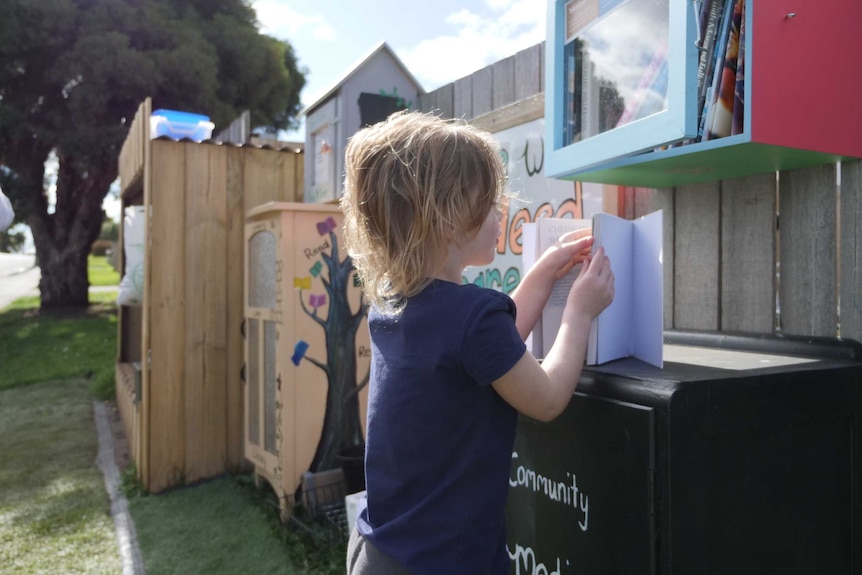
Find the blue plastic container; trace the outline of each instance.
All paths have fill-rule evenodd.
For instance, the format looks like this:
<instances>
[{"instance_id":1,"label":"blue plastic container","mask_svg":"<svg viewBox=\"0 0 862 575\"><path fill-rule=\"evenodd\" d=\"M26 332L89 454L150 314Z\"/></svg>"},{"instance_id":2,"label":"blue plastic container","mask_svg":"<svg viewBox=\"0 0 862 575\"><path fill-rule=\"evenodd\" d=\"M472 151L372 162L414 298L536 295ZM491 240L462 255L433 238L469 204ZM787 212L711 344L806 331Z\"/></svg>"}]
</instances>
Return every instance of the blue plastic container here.
<instances>
[{"instance_id":1,"label":"blue plastic container","mask_svg":"<svg viewBox=\"0 0 862 575\"><path fill-rule=\"evenodd\" d=\"M164 109L153 110L151 117L151 138L166 136L177 139L187 138L198 141L207 140L211 138L214 125L208 116L187 112Z\"/></svg>"}]
</instances>

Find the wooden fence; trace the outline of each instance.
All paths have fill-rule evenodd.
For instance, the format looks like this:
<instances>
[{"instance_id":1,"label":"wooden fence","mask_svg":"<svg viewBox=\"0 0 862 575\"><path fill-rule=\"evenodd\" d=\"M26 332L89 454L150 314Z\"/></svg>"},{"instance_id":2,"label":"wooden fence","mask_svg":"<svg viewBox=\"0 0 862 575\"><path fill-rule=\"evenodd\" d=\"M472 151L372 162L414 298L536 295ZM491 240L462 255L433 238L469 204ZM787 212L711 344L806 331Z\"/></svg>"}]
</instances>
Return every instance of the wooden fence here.
<instances>
[{"instance_id":1,"label":"wooden fence","mask_svg":"<svg viewBox=\"0 0 862 575\"><path fill-rule=\"evenodd\" d=\"M117 374L118 403L139 475L146 488L152 492L220 474L243 465L243 386L240 376L243 359L243 341L240 328L244 317L243 283L245 214L249 209L271 201L301 201L304 162L301 153L266 149L249 145L235 146L149 138L149 101L142 104L119 159L122 205L145 205L147 214L143 306L120 309ZM140 385L135 384L134 363L140 363Z\"/></svg>"},{"instance_id":2,"label":"wooden fence","mask_svg":"<svg viewBox=\"0 0 862 575\"><path fill-rule=\"evenodd\" d=\"M862 341L862 170L862 162L855 161L838 166L830 165L663 189L619 188L619 210L628 217L637 217L658 209L664 209L665 329L839 337ZM419 108L449 117L461 117L493 132L544 116L544 43L539 44L420 97Z\"/></svg>"}]
</instances>

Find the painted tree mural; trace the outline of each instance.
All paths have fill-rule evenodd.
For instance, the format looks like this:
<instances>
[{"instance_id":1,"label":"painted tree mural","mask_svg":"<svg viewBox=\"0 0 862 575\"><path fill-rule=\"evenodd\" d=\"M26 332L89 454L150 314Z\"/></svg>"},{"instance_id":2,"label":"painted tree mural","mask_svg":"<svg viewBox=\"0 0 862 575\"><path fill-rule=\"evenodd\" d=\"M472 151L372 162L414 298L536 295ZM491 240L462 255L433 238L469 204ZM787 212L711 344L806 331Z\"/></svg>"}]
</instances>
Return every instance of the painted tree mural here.
<instances>
[{"instance_id":1,"label":"painted tree mural","mask_svg":"<svg viewBox=\"0 0 862 575\"><path fill-rule=\"evenodd\" d=\"M367 312L365 298L361 294L359 309L355 311L351 309L348 292L354 281L354 269L350 256L340 259L338 253L338 239L335 232L337 225L334 218L330 217L316 225L320 236L329 236L329 252L321 251L320 258L309 271L309 276L295 279L295 286L299 288L299 301L304 313L325 331L326 353L325 363L308 355L309 345L301 340L296 342L292 359L295 366L305 359L325 373L328 385L324 420L320 439L309 470L315 472L339 467L336 457L341 451L364 443L360 418L359 391L368 384L368 372L361 381L357 381L356 334ZM306 299L306 290L310 291L317 280L322 283L325 293L310 293ZM321 317L319 311L329 301L327 317Z\"/></svg>"}]
</instances>

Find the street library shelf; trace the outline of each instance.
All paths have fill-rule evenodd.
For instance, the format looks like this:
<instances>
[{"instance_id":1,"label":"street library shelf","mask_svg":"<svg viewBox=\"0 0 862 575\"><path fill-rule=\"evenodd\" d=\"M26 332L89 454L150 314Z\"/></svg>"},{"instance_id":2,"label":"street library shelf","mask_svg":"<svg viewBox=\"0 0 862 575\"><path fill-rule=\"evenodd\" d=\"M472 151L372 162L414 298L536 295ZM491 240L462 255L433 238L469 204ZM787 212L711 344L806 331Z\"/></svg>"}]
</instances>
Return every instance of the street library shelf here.
<instances>
[{"instance_id":1,"label":"street library shelf","mask_svg":"<svg viewBox=\"0 0 862 575\"><path fill-rule=\"evenodd\" d=\"M794 13L787 3L744 0L549 0L546 82L547 141L551 144L547 168L549 177L622 185L664 187L824 164L862 156L862 141L856 128L862 123L862 109L852 101L862 88L860 76L846 72L862 68L862 38L854 30L855 22L862 21L862 4L852 0L824 0L816 4L802 3Z\"/></svg>"}]
</instances>

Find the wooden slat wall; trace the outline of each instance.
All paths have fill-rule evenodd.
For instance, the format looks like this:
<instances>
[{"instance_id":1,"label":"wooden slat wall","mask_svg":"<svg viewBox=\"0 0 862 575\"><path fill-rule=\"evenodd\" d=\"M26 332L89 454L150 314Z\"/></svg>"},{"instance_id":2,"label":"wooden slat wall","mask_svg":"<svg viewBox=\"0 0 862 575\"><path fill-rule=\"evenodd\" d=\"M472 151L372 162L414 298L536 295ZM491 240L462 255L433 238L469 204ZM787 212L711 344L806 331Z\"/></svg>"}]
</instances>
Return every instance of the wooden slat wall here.
<instances>
[{"instance_id":1,"label":"wooden slat wall","mask_svg":"<svg viewBox=\"0 0 862 575\"><path fill-rule=\"evenodd\" d=\"M144 487L153 492L238 469L243 465L243 390L240 375L243 358L241 327L243 312L244 221L247 210L269 201L302 201L303 154L246 146L242 147L162 139L149 142L153 152L143 168L143 202L151 208L147 233L146 283L140 323L125 326L139 330L135 333L121 332L120 350L134 339L140 342L142 356L151 359L143 362L142 400L135 414L139 422L129 438L137 444L136 462Z\"/></svg>"},{"instance_id":2,"label":"wooden slat wall","mask_svg":"<svg viewBox=\"0 0 862 575\"><path fill-rule=\"evenodd\" d=\"M543 91L544 55L544 42L524 50L431 92L420 96L418 106L420 110L438 113L444 117L470 119L490 113L508 105L524 100Z\"/></svg>"},{"instance_id":3,"label":"wooden slat wall","mask_svg":"<svg viewBox=\"0 0 862 575\"><path fill-rule=\"evenodd\" d=\"M496 63L491 67L492 88L491 97L491 107L488 111L496 110L515 101L515 57L511 56Z\"/></svg>"},{"instance_id":4,"label":"wooden slat wall","mask_svg":"<svg viewBox=\"0 0 862 575\"><path fill-rule=\"evenodd\" d=\"M149 323L145 320L149 337L143 344L151 350L148 377L144 384L144 418L148 427L145 437L148 449L146 454L148 472L143 481L148 490L156 492L181 483L185 472L186 443L185 406L186 375L185 354L187 299L186 233L185 228L186 143L155 140L152 144L152 179L151 210L148 243L149 250L146 265L151 279L147 290L148 298Z\"/></svg>"},{"instance_id":5,"label":"wooden slat wall","mask_svg":"<svg viewBox=\"0 0 862 575\"><path fill-rule=\"evenodd\" d=\"M776 294L775 275L776 248L775 241L776 209L776 177L774 173L749 177L722 183L721 234L721 308L720 330L756 333L771 333L775 328L775 298Z\"/></svg>"},{"instance_id":6,"label":"wooden slat wall","mask_svg":"<svg viewBox=\"0 0 862 575\"><path fill-rule=\"evenodd\" d=\"M251 125L250 110L245 110L236 118L231 123L228 127L214 136L213 140L220 142L228 143L243 144L248 142L251 135Z\"/></svg>"},{"instance_id":7,"label":"wooden slat wall","mask_svg":"<svg viewBox=\"0 0 862 575\"><path fill-rule=\"evenodd\" d=\"M674 275L673 298L674 303L673 326L682 329L719 330L719 303L720 269L719 265L720 231L720 183L707 183L688 186L675 192L674 235L674 254L673 265ZM696 242L690 240L695 235L701 239Z\"/></svg>"},{"instance_id":8,"label":"wooden slat wall","mask_svg":"<svg viewBox=\"0 0 862 575\"><path fill-rule=\"evenodd\" d=\"M842 337L862 342L862 160L842 165L839 191L835 165L656 190L630 189L622 195L628 217L636 217L658 209L664 209L665 241L665 291L664 308L665 328L765 334L776 333L811 336ZM472 120L493 132L533 118L540 99L543 103L544 43L539 44L420 97L419 109ZM485 109L490 97L492 110Z\"/></svg>"},{"instance_id":9,"label":"wooden slat wall","mask_svg":"<svg viewBox=\"0 0 862 575\"><path fill-rule=\"evenodd\" d=\"M226 183L225 187L226 201L226 261L230 264L225 274L226 296L228 304L226 312L226 352L225 365L227 382L226 389L225 431L226 435L226 465L228 471L235 471L244 461L244 441L243 418L244 392L240 376L244 355L244 341L241 330L244 315L243 278L245 246L244 229L246 206L244 195L245 172L244 167L245 148L226 148ZM302 187L300 182L294 189L295 193L301 193Z\"/></svg>"},{"instance_id":10,"label":"wooden slat wall","mask_svg":"<svg viewBox=\"0 0 862 575\"><path fill-rule=\"evenodd\" d=\"M514 82L515 90L514 101L519 101L544 91L544 43L541 43L514 54Z\"/></svg>"},{"instance_id":11,"label":"wooden slat wall","mask_svg":"<svg viewBox=\"0 0 862 575\"><path fill-rule=\"evenodd\" d=\"M840 218L841 228L840 239L840 320L840 336L862 341L862 162L842 163L840 198L841 205Z\"/></svg>"},{"instance_id":12,"label":"wooden slat wall","mask_svg":"<svg viewBox=\"0 0 862 575\"><path fill-rule=\"evenodd\" d=\"M118 160L118 173L120 180L121 190L127 190L135 179L141 176L145 160L145 151L150 139L150 127L149 120L151 113L151 101L148 97L139 107L130 124L129 133L121 148Z\"/></svg>"},{"instance_id":13,"label":"wooden slat wall","mask_svg":"<svg viewBox=\"0 0 862 575\"><path fill-rule=\"evenodd\" d=\"M226 221L227 201L227 149L221 146L199 145L186 147L185 199L186 203L185 233L186 291L185 374L185 408L186 446L185 479L190 482L219 474L225 470L226 452L227 387L229 383L226 371L227 307L226 288L228 272Z\"/></svg>"},{"instance_id":14,"label":"wooden slat wall","mask_svg":"<svg viewBox=\"0 0 862 575\"><path fill-rule=\"evenodd\" d=\"M837 282L836 236L837 230L836 189L836 174L834 165L783 172L779 181L780 221L779 234L781 271L780 282L781 320L783 333L820 336L836 336Z\"/></svg>"}]
</instances>

